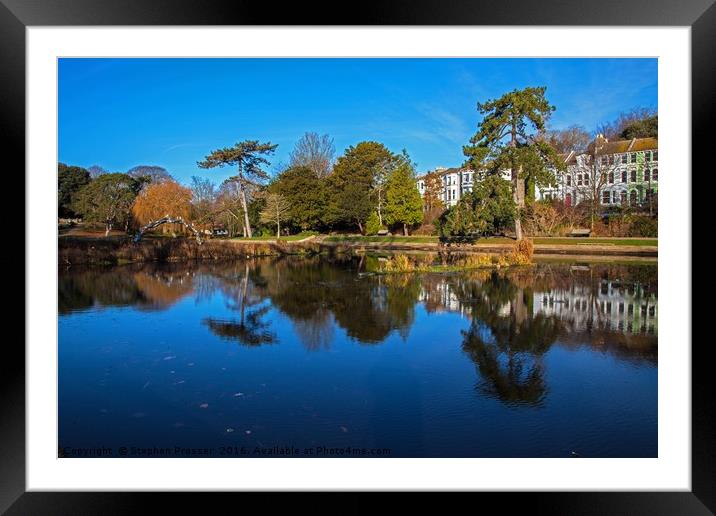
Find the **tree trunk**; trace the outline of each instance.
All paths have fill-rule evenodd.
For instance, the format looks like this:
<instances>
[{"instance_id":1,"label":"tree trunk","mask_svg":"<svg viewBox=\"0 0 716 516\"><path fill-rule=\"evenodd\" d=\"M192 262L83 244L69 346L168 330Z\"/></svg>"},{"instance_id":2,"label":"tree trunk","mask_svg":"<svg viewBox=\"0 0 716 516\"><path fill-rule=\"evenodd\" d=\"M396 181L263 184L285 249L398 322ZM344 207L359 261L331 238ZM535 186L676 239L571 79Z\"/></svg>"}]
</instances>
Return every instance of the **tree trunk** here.
<instances>
[{"instance_id":1,"label":"tree trunk","mask_svg":"<svg viewBox=\"0 0 716 516\"><path fill-rule=\"evenodd\" d=\"M379 222L381 227L383 226L382 216L381 207L381 201L382 203L381 196L381 191L379 187L378 191L378 195L377 212L379 218Z\"/></svg>"},{"instance_id":2,"label":"tree trunk","mask_svg":"<svg viewBox=\"0 0 716 516\"><path fill-rule=\"evenodd\" d=\"M403 223L405 224L403 224L404 236L408 236L408 231L407 224Z\"/></svg>"},{"instance_id":3,"label":"tree trunk","mask_svg":"<svg viewBox=\"0 0 716 516\"><path fill-rule=\"evenodd\" d=\"M516 239L519 240L523 239L521 221L521 210L524 205L524 187L520 188L520 180L521 165L519 170L515 170L514 155L513 157L511 167L511 175L513 195L513 201L516 207L515 228ZM513 149L516 148L517 142L517 126L515 121L512 124L510 145ZM520 191L522 191L522 195L520 195Z\"/></svg>"},{"instance_id":4,"label":"tree trunk","mask_svg":"<svg viewBox=\"0 0 716 516\"><path fill-rule=\"evenodd\" d=\"M277 240L281 239L280 238L280 222L277 218Z\"/></svg>"},{"instance_id":5,"label":"tree trunk","mask_svg":"<svg viewBox=\"0 0 716 516\"><path fill-rule=\"evenodd\" d=\"M112 223L107 223L106 226L105 237L108 237L112 228Z\"/></svg>"},{"instance_id":6,"label":"tree trunk","mask_svg":"<svg viewBox=\"0 0 716 516\"><path fill-rule=\"evenodd\" d=\"M252 233L249 220L247 203L244 186L240 184L240 189L241 201L244 214L244 220L245 230L248 238L252 238Z\"/></svg>"},{"instance_id":7,"label":"tree trunk","mask_svg":"<svg viewBox=\"0 0 716 516\"><path fill-rule=\"evenodd\" d=\"M361 236L364 232L363 227L361 222L359 220L358 224L359 230L361 234Z\"/></svg>"},{"instance_id":8,"label":"tree trunk","mask_svg":"<svg viewBox=\"0 0 716 516\"><path fill-rule=\"evenodd\" d=\"M516 172L513 168L512 174L513 190L513 200L515 203L517 211L515 218L515 232L517 240L521 240L523 236L521 221L521 213L524 206L524 187L520 178L521 167Z\"/></svg>"}]
</instances>

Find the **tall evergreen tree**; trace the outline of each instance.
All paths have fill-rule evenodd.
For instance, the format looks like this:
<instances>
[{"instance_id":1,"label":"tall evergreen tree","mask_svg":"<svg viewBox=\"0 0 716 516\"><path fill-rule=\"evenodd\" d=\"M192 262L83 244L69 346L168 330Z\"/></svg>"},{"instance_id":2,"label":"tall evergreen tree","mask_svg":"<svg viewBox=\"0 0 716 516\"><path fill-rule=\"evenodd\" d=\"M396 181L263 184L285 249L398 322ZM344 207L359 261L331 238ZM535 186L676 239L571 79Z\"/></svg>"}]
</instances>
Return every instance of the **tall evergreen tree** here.
<instances>
[{"instance_id":1,"label":"tall evergreen tree","mask_svg":"<svg viewBox=\"0 0 716 516\"><path fill-rule=\"evenodd\" d=\"M386 163L390 162L396 158L385 146L377 142L367 141L348 148L343 156L339 157L333 169L333 173L329 177L330 198L328 208L328 216L331 224L357 225L362 234L364 230L364 225L371 213L376 207L373 188L376 177L380 176Z\"/></svg>"},{"instance_id":2,"label":"tall evergreen tree","mask_svg":"<svg viewBox=\"0 0 716 516\"><path fill-rule=\"evenodd\" d=\"M269 191L283 195L287 200L290 206L286 221L302 230L317 229L324 224L326 207L326 190L325 186L326 180L321 178L316 171L308 167L301 166L289 168L282 172L269 187Z\"/></svg>"},{"instance_id":3,"label":"tall evergreen tree","mask_svg":"<svg viewBox=\"0 0 716 516\"><path fill-rule=\"evenodd\" d=\"M408 236L408 226L420 223L423 218L423 201L418 191L414 173L409 161L405 161L392 171L388 178L386 187L385 220L389 225L402 224L404 235Z\"/></svg>"},{"instance_id":4,"label":"tall evergreen tree","mask_svg":"<svg viewBox=\"0 0 716 516\"><path fill-rule=\"evenodd\" d=\"M217 149L206 156L205 160L197 163L200 168L211 168L229 166L237 166L237 174L230 179L238 189L244 215L244 223L248 238L252 236L251 228L248 211L248 204L246 194L247 186L259 184L268 178L268 174L262 167L271 163L263 156L273 154L278 146L269 142L261 143L256 140L246 140L228 148Z\"/></svg>"},{"instance_id":5,"label":"tall evergreen tree","mask_svg":"<svg viewBox=\"0 0 716 516\"><path fill-rule=\"evenodd\" d=\"M550 185L555 183L554 174L550 171L550 167L560 168L563 164L558 158L556 152L541 135L551 114L555 109L545 98L546 87L529 87L522 90L515 90L504 95L500 98L477 104L477 109L483 117L477 132L471 139L469 145L463 147L463 151L467 158L466 164L469 168L489 174L497 174L506 169L510 170L513 200L517 208L515 219L515 233L518 240L523 238L520 212L524 207L528 185Z\"/></svg>"},{"instance_id":6,"label":"tall evergreen tree","mask_svg":"<svg viewBox=\"0 0 716 516\"><path fill-rule=\"evenodd\" d=\"M72 208L72 203L74 197L80 189L90 182L90 174L86 169L76 166L68 166L63 163L58 163L58 216L71 218L77 215Z\"/></svg>"}]
</instances>

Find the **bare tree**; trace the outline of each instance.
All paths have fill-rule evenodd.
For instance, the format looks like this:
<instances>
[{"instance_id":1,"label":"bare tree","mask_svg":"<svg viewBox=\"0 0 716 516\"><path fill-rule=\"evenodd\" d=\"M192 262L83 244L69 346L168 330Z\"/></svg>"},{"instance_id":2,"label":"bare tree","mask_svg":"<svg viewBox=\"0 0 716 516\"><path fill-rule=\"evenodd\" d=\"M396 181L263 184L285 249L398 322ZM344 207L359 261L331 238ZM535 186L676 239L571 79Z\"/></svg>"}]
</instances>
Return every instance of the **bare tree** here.
<instances>
[{"instance_id":1,"label":"bare tree","mask_svg":"<svg viewBox=\"0 0 716 516\"><path fill-rule=\"evenodd\" d=\"M307 132L298 140L289 156L290 166L304 166L309 168L321 178L327 176L331 170L335 153L335 148L333 140L328 134L320 135L314 132Z\"/></svg>"},{"instance_id":2,"label":"bare tree","mask_svg":"<svg viewBox=\"0 0 716 516\"><path fill-rule=\"evenodd\" d=\"M573 125L564 129L558 130L550 130L546 132L545 137L548 143L559 153L568 153L572 151L579 153L586 151L591 140L591 136L587 130L583 127L578 125Z\"/></svg>"},{"instance_id":3,"label":"bare tree","mask_svg":"<svg viewBox=\"0 0 716 516\"><path fill-rule=\"evenodd\" d=\"M267 223L275 224L277 228L277 239L280 239L280 225L282 220L284 220L289 211L291 206L287 199L283 195L276 193L267 193L265 197L266 204L260 215L262 222Z\"/></svg>"},{"instance_id":4,"label":"bare tree","mask_svg":"<svg viewBox=\"0 0 716 516\"><path fill-rule=\"evenodd\" d=\"M578 156L577 161L571 172L573 185L573 189L577 192L578 198L583 202L588 203L590 222L590 229L594 230L595 218L600 211L605 188L610 184L614 185L619 166L615 161L610 165L607 159L601 159L600 148L598 143L591 153Z\"/></svg>"},{"instance_id":5,"label":"bare tree","mask_svg":"<svg viewBox=\"0 0 716 516\"><path fill-rule=\"evenodd\" d=\"M635 108L629 111L620 113L615 120L599 124L596 129L597 133L602 135L611 141L620 139L620 135L626 127L635 122L649 118L657 114L657 110L653 108L642 108Z\"/></svg>"}]
</instances>

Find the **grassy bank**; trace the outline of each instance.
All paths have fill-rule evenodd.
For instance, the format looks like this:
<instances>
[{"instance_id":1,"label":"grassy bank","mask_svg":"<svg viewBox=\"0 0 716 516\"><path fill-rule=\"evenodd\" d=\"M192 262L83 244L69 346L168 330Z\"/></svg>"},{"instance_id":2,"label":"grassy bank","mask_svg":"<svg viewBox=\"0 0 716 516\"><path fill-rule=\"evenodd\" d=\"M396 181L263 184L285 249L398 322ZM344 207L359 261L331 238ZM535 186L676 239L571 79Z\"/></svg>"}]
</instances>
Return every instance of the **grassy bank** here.
<instances>
[{"instance_id":1,"label":"grassy bank","mask_svg":"<svg viewBox=\"0 0 716 516\"><path fill-rule=\"evenodd\" d=\"M482 253L478 254L468 254L438 255L439 263L435 263L436 255L422 254L413 255L399 254L390 257L376 258L367 262L367 271L384 274L397 273L422 272L455 272L473 269L486 269L506 267L531 265L534 251L533 244L528 240L522 240L512 245L509 249L497 254Z\"/></svg>"},{"instance_id":2,"label":"grassy bank","mask_svg":"<svg viewBox=\"0 0 716 516\"><path fill-rule=\"evenodd\" d=\"M60 266L78 264L111 265L146 262L172 262L198 260L233 260L264 256L293 255L310 255L322 252L317 244L309 242L296 243L286 242L247 242L240 244L230 240L208 240L199 245L194 239L182 238L148 238L135 245L129 237L94 238L69 236L58 239L58 262Z\"/></svg>"},{"instance_id":3,"label":"grassy bank","mask_svg":"<svg viewBox=\"0 0 716 516\"><path fill-rule=\"evenodd\" d=\"M658 246L658 238L619 238L597 237L576 238L558 237L535 237L530 239L536 245L602 245L625 246ZM327 242L366 243L408 243L439 244L439 238L435 236L424 236L420 235L410 236L352 236L332 235L322 238ZM476 239L474 245L514 244L516 240L506 237L488 237Z\"/></svg>"}]
</instances>

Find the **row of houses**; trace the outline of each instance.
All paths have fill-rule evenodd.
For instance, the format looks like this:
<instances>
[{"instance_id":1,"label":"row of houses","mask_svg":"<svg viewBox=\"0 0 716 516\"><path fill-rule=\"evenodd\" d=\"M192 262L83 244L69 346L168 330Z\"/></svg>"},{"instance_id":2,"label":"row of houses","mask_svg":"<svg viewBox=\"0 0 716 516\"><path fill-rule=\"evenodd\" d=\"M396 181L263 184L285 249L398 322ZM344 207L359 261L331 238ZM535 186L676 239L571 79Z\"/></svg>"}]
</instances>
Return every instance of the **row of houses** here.
<instances>
[{"instance_id":1,"label":"row of houses","mask_svg":"<svg viewBox=\"0 0 716 516\"><path fill-rule=\"evenodd\" d=\"M658 138L639 138L609 142L605 137L599 134L584 153L572 152L560 155L566 166L565 171L555 171L556 186L546 187L535 187L535 199L557 199L570 206L598 196L600 203L604 205L642 205L658 195ZM440 198L444 205L448 207L455 206L462 196L471 191L479 178L472 169L437 167L433 172L440 178L441 186ZM422 197L426 194L426 174L417 177L417 186ZM506 179L510 179L510 170L506 170L501 175Z\"/></svg>"}]
</instances>

